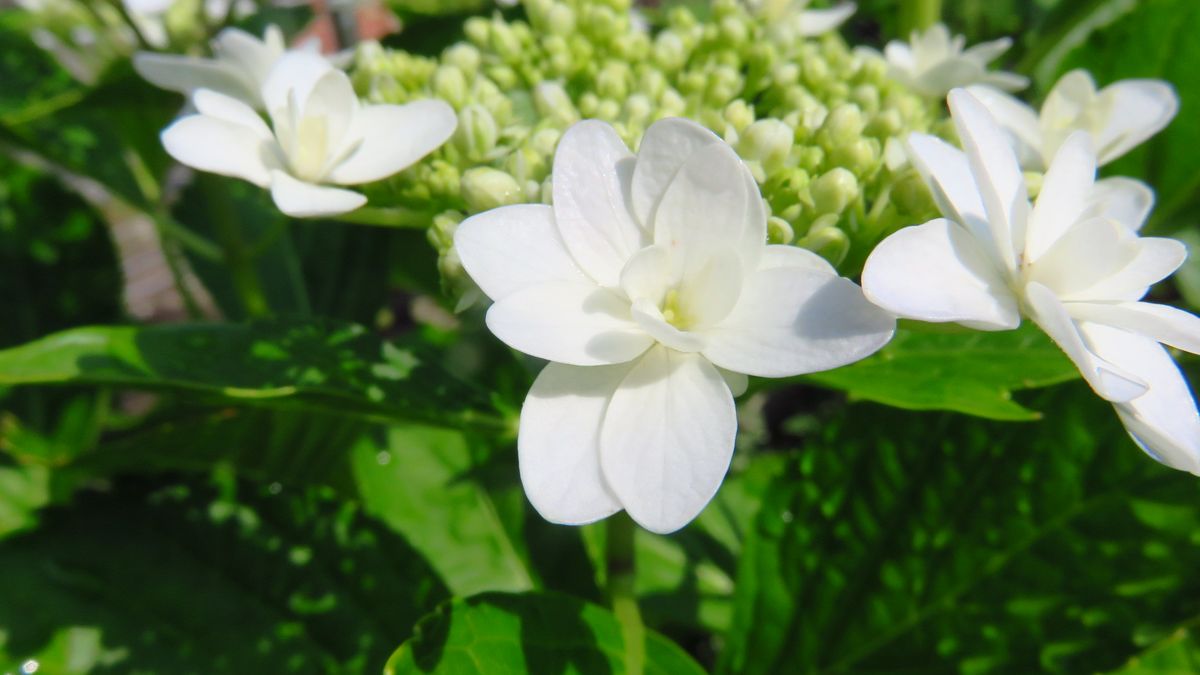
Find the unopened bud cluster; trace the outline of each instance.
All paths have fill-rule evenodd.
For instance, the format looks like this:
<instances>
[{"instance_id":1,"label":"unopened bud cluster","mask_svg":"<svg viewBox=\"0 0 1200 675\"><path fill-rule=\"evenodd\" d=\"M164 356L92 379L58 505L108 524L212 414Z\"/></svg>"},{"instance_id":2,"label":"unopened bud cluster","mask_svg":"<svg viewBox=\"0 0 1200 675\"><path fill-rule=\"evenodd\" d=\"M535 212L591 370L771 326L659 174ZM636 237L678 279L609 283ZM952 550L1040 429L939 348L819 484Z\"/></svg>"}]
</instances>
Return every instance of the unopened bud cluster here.
<instances>
[{"instance_id":1,"label":"unopened bud cluster","mask_svg":"<svg viewBox=\"0 0 1200 675\"><path fill-rule=\"evenodd\" d=\"M886 77L886 65L877 54L851 48L835 33L807 40L782 35L734 0L716 0L704 19L681 5L662 15L663 25L648 28L626 0L524 0L526 20L474 17L465 22L465 41L447 48L436 60L370 45L360 50L353 76L361 94L373 102L400 102L432 95L448 101L459 113L459 129L450 144L395 179L388 192L410 205L423 203L443 216L430 236L446 259L453 223L463 216L505 204L548 200L552 157L562 131L583 117L607 120L633 149L646 128L658 119L680 115L697 121L724 137L749 165L770 208L770 242L805 246L853 272L878 240L900 226L934 217L937 212L916 171L906 162L901 140L913 131L940 132L946 124L940 109ZM454 264L443 264L444 273L454 273Z\"/></svg>"}]
</instances>

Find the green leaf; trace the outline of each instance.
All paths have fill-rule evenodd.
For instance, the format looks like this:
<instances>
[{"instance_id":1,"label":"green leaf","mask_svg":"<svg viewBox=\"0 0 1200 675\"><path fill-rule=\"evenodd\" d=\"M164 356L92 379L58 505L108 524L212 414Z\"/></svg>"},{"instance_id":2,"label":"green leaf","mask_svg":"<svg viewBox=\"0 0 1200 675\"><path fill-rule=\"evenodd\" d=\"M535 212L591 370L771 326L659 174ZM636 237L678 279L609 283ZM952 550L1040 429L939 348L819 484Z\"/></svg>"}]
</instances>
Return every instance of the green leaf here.
<instances>
[{"instance_id":1,"label":"green leaf","mask_svg":"<svg viewBox=\"0 0 1200 675\"><path fill-rule=\"evenodd\" d=\"M939 333L900 329L893 341L872 357L836 370L804 376L804 381L846 391L851 398L876 402L911 410L949 410L993 419L1017 421L1038 419L1040 414L1012 401L1012 391L1047 386L1077 378L1077 370L1060 350L1029 321L1017 330L1000 332L953 332Z\"/></svg>"},{"instance_id":2,"label":"green leaf","mask_svg":"<svg viewBox=\"0 0 1200 675\"><path fill-rule=\"evenodd\" d=\"M1041 393L1046 420L1028 425L999 424L954 415L902 413L874 406L854 406L799 453L791 470L773 483L741 554L733 619L719 671L728 673L819 672L1094 672L1116 668L1200 614L1200 581L1193 572L1200 563L1200 492L1195 477L1165 468L1148 458L1129 441L1109 405L1078 383Z\"/></svg>"},{"instance_id":3,"label":"green leaf","mask_svg":"<svg viewBox=\"0 0 1200 675\"><path fill-rule=\"evenodd\" d=\"M193 392L244 405L317 409L375 419L421 420L444 425L482 426L503 432L503 422L479 412L487 407L480 392L446 374L437 364L437 357L418 347L384 342L360 326L330 322L265 321L253 324L202 324L137 327L93 327L70 330L0 352L0 385L51 384L93 384Z\"/></svg>"},{"instance_id":4,"label":"green leaf","mask_svg":"<svg viewBox=\"0 0 1200 675\"><path fill-rule=\"evenodd\" d=\"M625 645L617 619L606 609L566 596L554 594L533 594L515 595L490 593L446 604L418 624L414 637L400 647L389 661L385 673L392 675L415 673L437 673L502 675L508 673L625 673ZM703 669L675 644L650 631L645 644L645 670L646 674L681 675L705 673Z\"/></svg>"},{"instance_id":5,"label":"green leaf","mask_svg":"<svg viewBox=\"0 0 1200 675\"><path fill-rule=\"evenodd\" d=\"M0 672L15 671L28 659L44 663L43 672L233 673L301 672L310 673L379 672L396 642L410 634L413 624L448 595L428 565L407 544L353 507L320 491L249 487L224 479L211 488L197 483L157 486L123 480L104 493L81 494L74 505L45 512L39 530L0 542L0 655Z\"/></svg>"}]
</instances>

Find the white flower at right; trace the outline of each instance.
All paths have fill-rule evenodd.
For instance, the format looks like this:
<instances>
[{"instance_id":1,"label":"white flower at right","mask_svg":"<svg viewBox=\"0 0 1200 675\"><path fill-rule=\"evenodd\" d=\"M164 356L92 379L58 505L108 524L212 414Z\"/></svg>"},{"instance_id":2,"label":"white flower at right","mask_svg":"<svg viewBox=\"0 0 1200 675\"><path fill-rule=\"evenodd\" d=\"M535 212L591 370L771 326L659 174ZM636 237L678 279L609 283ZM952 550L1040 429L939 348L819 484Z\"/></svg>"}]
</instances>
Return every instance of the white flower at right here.
<instances>
[{"instance_id":1,"label":"white flower at right","mask_svg":"<svg viewBox=\"0 0 1200 675\"><path fill-rule=\"evenodd\" d=\"M883 241L869 256L863 272L863 288L869 299L903 317L930 322L954 322L984 330L1016 329L1023 315L1033 320L1065 351L1097 394L1113 403L1130 434L1151 456L1174 468L1200 475L1200 416L1182 374L1161 343L1193 353L1200 353L1200 318L1171 306L1142 302L1151 285L1172 274L1185 260L1186 248L1177 240L1137 236L1148 207L1145 189L1132 180L1095 182L1096 162L1088 133L1078 132L1064 142L1050 164L1035 206L1029 202L1023 175L1008 139L980 102L963 89L949 95L949 104L965 153L932 136L915 134L908 140L914 163L925 177L945 218L900 230Z\"/></svg>"},{"instance_id":2,"label":"white flower at right","mask_svg":"<svg viewBox=\"0 0 1200 675\"><path fill-rule=\"evenodd\" d=\"M923 32L913 31L908 43L896 39L885 45L884 56L888 64L888 73L891 78L908 86L920 94L933 98L940 98L953 88L976 84L984 84L1004 90L1019 90L1028 86L1028 78L1012 73L988 70L988 64L1008 50L1012 43L1011 39L1003 38L965 48L965 37L952 34L944 24L938 23Z\"/></svg>"}]
</instances>

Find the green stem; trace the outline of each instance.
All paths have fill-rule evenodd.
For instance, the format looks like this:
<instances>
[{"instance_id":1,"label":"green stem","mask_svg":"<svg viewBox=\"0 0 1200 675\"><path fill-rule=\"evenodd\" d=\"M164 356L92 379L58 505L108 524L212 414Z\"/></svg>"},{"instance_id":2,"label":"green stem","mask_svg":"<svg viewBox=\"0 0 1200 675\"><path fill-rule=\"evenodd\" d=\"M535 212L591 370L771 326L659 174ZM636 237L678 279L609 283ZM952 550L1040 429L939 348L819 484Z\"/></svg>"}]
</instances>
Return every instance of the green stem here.
<instances>
[{"instance_id":1,"label":"green stem","mask_svg":"<svg viewBox=\"0 0 1200 675\"><path fill-rule=\"evenodd\" d=\"M941 20L942 8L942 0L901 0L900 13L900 20L901 34L905 36L916 30L924 30L937 23Z\"/></svg>"},{"instance_id":2,"label":"green stem","mask_svg":"<svg viewBox=\"0 0 1200 675\"><path fill-rule=\"evenodd\" d=\"M384 208L364 207L351 212L336 216L337 220L348 223L407 229L424 229L431 225L434 214L427 211L419 211L402 207L388 207Z\"/></svg>"},{"instance_id":3,"label":"green stem","mask_svg":"<svg viewBox=\"0 0 1200 675\"><path fill-rule=\"evenodd\" d=\"M197 180L202 181L202 189L205 195L212 224L216 231L219 244L223 250L225 261L230 270L234 286L247 316L253 318L267 316L271 311L256 267L253 253L241 236L235 212L225 187L211 176L198 176Z\"/></svg>"},{"instance_id":4,"label":"green stem","mask_svg":"<svg viewBox=\"0 0 1200 675\"><path fill-rule=\"evenodd\" d=\"M609 598L613 611L620 625L626 648L625 653L626 672L630 675L642 675L644 670L645 650L645 631L635 593L636 570L634 545L635 525L628 515L622 512L609 518L606 522L606 580Z\"/></svg>"}]
</instances>

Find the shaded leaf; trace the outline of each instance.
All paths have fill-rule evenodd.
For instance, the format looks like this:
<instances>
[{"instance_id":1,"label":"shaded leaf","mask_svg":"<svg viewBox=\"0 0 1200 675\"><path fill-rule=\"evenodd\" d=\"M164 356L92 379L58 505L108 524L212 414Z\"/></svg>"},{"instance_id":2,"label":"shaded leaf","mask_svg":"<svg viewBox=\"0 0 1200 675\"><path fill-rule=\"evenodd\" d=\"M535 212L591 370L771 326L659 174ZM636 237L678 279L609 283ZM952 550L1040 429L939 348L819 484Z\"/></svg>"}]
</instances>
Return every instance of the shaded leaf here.
<instances>
[{"instance_id":1,"label":"shaded leaf","mask_svg":"<svg viewBox=\"0 0 1200 675\"><path fill-rule=\"evenodd\" d=\"M846 391L852 399L868 400L911 410L948 410L1000 420L1034 420L1041 416L1012 400L1012 391L1047 386L1077 378L1078 371L1056 345L1030 322L1026 322L1019 330L999 332L951 332L939 333L900 329L893 341L872 357L839 369L803 376L807 382Z\"/></svg>"},{"instance_id":2,"label":"shaded leaf","mask_svg":"<svg viewBox=\"0 0 1200 675\"><path fill-rule=\"evenodd\" d=\"M566 596L554 594L533 594L515 595L490 593L446 604L418 624L414 637L399 648L389 661L385 672L389 675L420 673L488 674L549 673L613 674L625 672L625 644L617 619L606 609ZM645 646L645 672L649 674L680 675L705 672L682 649L653 632L647 634Z\"/></svg>"}]
</instances>

